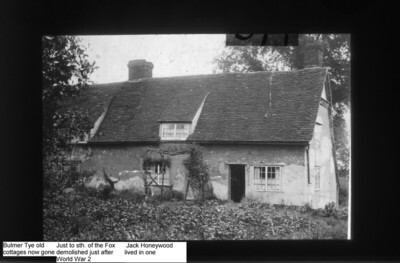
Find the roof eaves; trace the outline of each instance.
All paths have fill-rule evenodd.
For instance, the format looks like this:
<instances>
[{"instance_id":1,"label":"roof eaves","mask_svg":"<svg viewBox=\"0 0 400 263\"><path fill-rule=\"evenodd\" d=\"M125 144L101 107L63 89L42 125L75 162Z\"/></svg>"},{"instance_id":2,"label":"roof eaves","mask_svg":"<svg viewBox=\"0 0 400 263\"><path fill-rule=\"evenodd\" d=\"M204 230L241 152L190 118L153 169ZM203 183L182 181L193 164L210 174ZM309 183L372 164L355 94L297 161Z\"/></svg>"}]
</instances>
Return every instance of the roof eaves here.
<instances>
[{"instance_id":1,"label":"roof eaves","mask_svg":"<svg viewBox=\"0 0 400 263\"><path fill-rule=\"evenodd\" d=\"M211 140L203 140L205 141L199 140L187 140L186 142L190 143L209 144L231 144L250 145L255 145L253 144L262 145L308 145L310 141L223 141L221 140L217 141Z\"/></svg>"},{"instance_id":2,"label":"roof eaves","mask_svg":"<svg viewBox=\"0 0 400 263\"><path fill-rule=\"evenodd\" d=\"M120 145L126 146L127 145L134 145L153 144L159 144L160 142L160 140L156 140L150 141L152 140L149 140L145 141L90 141L86 144L92 146L101 145L108 146L106 145L111 145L115 146Z\"/></svg>"}]
</instances>

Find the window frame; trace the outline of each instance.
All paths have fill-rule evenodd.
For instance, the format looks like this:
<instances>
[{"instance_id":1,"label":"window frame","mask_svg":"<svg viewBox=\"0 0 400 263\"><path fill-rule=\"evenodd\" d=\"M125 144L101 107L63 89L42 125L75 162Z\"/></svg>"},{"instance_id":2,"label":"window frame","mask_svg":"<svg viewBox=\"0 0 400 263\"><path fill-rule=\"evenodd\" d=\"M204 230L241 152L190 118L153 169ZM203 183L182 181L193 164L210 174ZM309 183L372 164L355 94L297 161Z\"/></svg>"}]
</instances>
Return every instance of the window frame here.
<instances>
[{"instance_id":1,"label":"window frame","mask_svg":"<svg viewBox=\"0 0 400 263\"><path fill-rule=\"evenodd\" d=\"M191 123L181 123L177 122L179 123L161 123L160 126L160 136L161 140L186 140L187 138L190 134ZM165 126L174 125L173 132L173 136L171 137L166 137L165 138L164 133L168 133L165 131L169 131L169 133L172 133L172 129ZM178 137L177 135L179 130L181 130L185 131L185 133L179 132L182 134L187 135L183 137ZM183 125L183 129L178 129L178 125Z\"/></svg>"},{"instance_id":2,"label":"window frame","mask_svg":"<svg viewBox=\"0 0 400 263\"><path fill-rule=\"evenodd\" d=\"M249 175L252 176L251 181L251 187L253 191L268 192L282 192L283 190L282 179L283 171L282 173L283 167L283 165L277 164L271 164L267 165L255 165L251 166L252 168L252 174ZM268 168L275 168L279 168L279 189L268 189L268 180L269 174L273 175L272 174L272 170L271 173ZM259 185L263 185L265 186L260 189L255 187L255 182L256 178L255 177L256 173L255 172L256 168L264 168L264 176L265 184L257 184ZM276 169L275 169L274 174L275 172L275 179L276 177ZM272 180L272 178L269 179Z\"/></svg>"},{"instance_id":3,"label":"window frame","mask_svg":"<svg viewBox=\"0 0 400 263\"><path fill-rule=\"evenodd\" d=\"M158 185L161 185L160 183L162 180L161 164L154 165L154 164L149 167L147 168L151 168L146 170L151 172L150 173L153 180L154 178ZM171 185L169 171L168 172L168 167L164 167L165 171L164 176L164 184L162 184L162 186L169 186ZM154 182L151 180L149 183L150 186L155 186ZM156 177L156 178L153 177L157 176Z\"/></svg>"}]
</instances>

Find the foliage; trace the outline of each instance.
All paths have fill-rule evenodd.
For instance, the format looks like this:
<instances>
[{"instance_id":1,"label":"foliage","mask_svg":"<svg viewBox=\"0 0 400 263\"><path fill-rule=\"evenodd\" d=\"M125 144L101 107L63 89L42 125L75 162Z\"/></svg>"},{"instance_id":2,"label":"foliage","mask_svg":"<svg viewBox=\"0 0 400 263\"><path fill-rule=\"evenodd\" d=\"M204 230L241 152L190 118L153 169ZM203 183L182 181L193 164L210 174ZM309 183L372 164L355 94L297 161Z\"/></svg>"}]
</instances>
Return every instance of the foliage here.
<instances>
[{"instance_id":1,"label":"foliage","mask_svg":"<svg viewBox=\"0 0 400 263\"><path fill-rule=\"evenodd\" d=\"M147 149L142 156L142 162L141 160L143 178L145 193L148 197L151 193L150 185L153 184L160 189L160 199L162 202L164 194L163 195L164 189L164 176L166 171L166 167L170 167L171 163L171 159L168 155L169 151L165 152L160 149L154 150L156 149ZM151 172L149 169L152 165L157 166L155 165L160 165L161 171L162 173L161 177L162 183L160 186L155 180L147 180L151 176ZM157 153L160 157L154 157L152 153Z\"/></svg>"},{"instance_id":2,"label":"foliage","mask_svg":"<svg viewBox=\"0 0 400 263\"><path fill-rule=\"evenodd\" d=\"M339 205L345 207L349 206L348 205L348 197L349 199L348 192L348 179L346 178L341 177L339 180Z\"/></svg>"},{"instance_id":3,"label":"foliage","mask_svg":"<svg viewBox=\"0 0 400 263\"><path fill-rule=\"evenodd\" d=\"M331 203L326 204L324 209L323 211L323 215L328 217L333 216L337 213L336 212L335 203L333 202L329 202Z\"/></svg>"},{"instance_id":4,"label":"foliage","mask_svg":"<svg viewBox=\"0 0 400 263\"><path fill-rule=\"evenodd\" d=\"M84 134L88 133L92 125L89 117L87 113L75 110L62 110L62 106L65 101L80 94L84 88L88 86L89 80L89 76L95 68L94 63L89 62L85 53L85 48L80 44L80 40L73 36L44 36L42 40L42 95L43 109L42 113L43 149L43 164L44 186L44 193L50 195L55 195L65 188L69 181L68 177L71 176L73 164L67 159L67 154L71 149L71 139L76 138L82 138Z\"/></svg>"},{"instance_id":5,"label":"foliage","mask_svg":"<svg viewBox=\"0 0 400 263\"><path fill-rule=\"evenodd\" d=\"M307 213L313 210L311 204L308 202L306 202L300 209L301 212L303 212Z\"/></svg>"},{"instance_id":6,"label":"foliage","mask_svg":"<svg viewBox=\"0 0 400 263\"><path fill-rule=\"evenodd\" d=\"M97 172L95 171L86 171L86 170L81 172L75 171L74 171L70 174L72 175L68 177L68 183L67 187L72 187L76 189L77 190L85 190L85 183Z\"/></svg>"},{"instance_id":7,"label":"foliage","mask_svg":"<svg viewBox=\"0 0 400 263\"><path fill-rule=\"evenodd\" d=\"M173 190L172 191L172 197L174 201L182 201L184 199L184 195L181 191Z\"/></svg>"},{"instance_id":8,"label":"foliage","mask_svg":"<svg viewBox=\"0 0 400 263\"><path fill-rule=\"evenodd\" d=\"M316 221L318 222L311 230L311 238L314 239L347 239L347 222L343 220L340 220L332 218L328 218L327 220L320 220Z\"/></svg>"},{"instance_id":9,"label":"foliage","mask_svg":"<svg viewBox=\"0 0 400 263\"><path fill-rule=\"evenodd\" d=\"M207 165L204 160L204 148L196 144L188 144L188 151L189 155L183 162L183 163L188 172L188 182L189 186L194 192L195 199L203 201L206 197L206 192L209 184L210 178L210 174L209 169Z\"/></svg>"},{"instance_id":10,"label":"foliage","mask_svg":"<svg viewBox=\"0 0 400 263\"><path fill-rule=\"evenodd\" d=\"M145 194L141 192L137 191L130 190L126 189L118 193L118 197L122 199L124 199L134 203L138 203L143 202L145 198Z\"/></svg>"},{"instance_id":11,"label":"foliage","mask_svg":"<svg viewBox=\"0 0 400 263\"><path fill-rule=\"evenodd\" d=\"M161 158L157 158L146 152L147 153L143 156L142 163L143 170L147 170L149 167L154 166L160 165L161 167L164 163L165 167L171 167L171 160L168 156L164 158L164 160Z\"/></svg>"},{"instance_id":12,"label":"foliage","mask_svg":"<svg viewBox=\"0 0 400 263\"><path fill-rule=\"evenodd\" d=\"M331 203L326 204L324 208L325 209L317 209L314 214L318 214L319 216L326 217L330 218L343 219L347 220L348 216L348 208L346 207L337 207L334 202L329 202Z\"/></svg>"},{"instance_id":13,"label":"foliage","mask_svg":"<svg viewBox=\"0 0 400 263\"><path fill-rule=\"evenodd\" d=\"M348 175L349 159L349 143L347 137L347 128L344 119L345 113L349 110L350 102L350 35L346 34L322 34L320 35L299 35L299 47L279 47L265 46L261 47L249 46L228 46L215 58L214 63L216 66L215 72L249 72L260 71L293 70L303 68L302 60L303 50L308 40L318 38L325 43L325 47L323 51L323 66L330 67L330 85L332 92L332 103L335 111L333 120L335 136L336 150L337 161L340 175Z\"/></svg>"},{"instance_id":14,"label":"foliage","mask_svg":"<svg viewBox=\"0 0 400 263\"><path fill-rule=\"evenodd\" d=\"M79 95L89 82L89 76L95 68L93 63L88 62L85 52L85 48L81 46L78 38L70 36L44 36L42 40L42 102L43 106L42 117L43 145L43 215L49 217L44 220L50 220L52 226L62 223L64 218L68 218L68 225L59 226L63 228L68 228L72 235L79 233L79 229L89 224L74 204L82 202L76 194L62 194L65 188L73 187L79 191L85 192L83 184L93 174L86 172L80 173L76 172L76 163L69 159L71 148L72 150L71 139L76 138L81 138L88 133L92 125L88 113L75 110L65 110L61 107L67 100ZM56 228L54 232L60 230Z\"/></svg>"},{"instance_id":15,"label":"foliage","mask_svg":"<svg viewBox=\"0 0 400 263\"><path fill-rule=\"evenodd\" d=\"M114 189L113 189L111 185L107 184L102 184L98 187L97 191L98 193L98 197L104 200L111 198L112 193Z\"/></svg>"},{"instance_id":16,"label":"foliage","mask_svg":"<svg viewBox=\"0 0 400 263\"><path fill-rule=\"evenodd\" d=\"M182 202L168 202L154 204L146 202L135 202L119 195L110 199L104 200L83 193L79 193L74 199L57 198L48 209L44 210L44 240L70 241L85 240L221 240L249 240L302 238L307 239L346 238L346 222L340 219L318 217L314 217L309 214L300 213L293 209L277 209L271 205L251 200L246 200L241 204L236 204L221 202L216 200L203 202L201 206L186 204Z\"/></svg>"},{"instance_id":17,"label":"foliage","mask_svg":"<svg viewBox=\"0 0 400 263\"><path fill-rule=\"evenodd\" d=\"M153 195L148 201L156 204L157 203L161 201L168 201L172 199L173 197L173 191L167 188L163 191L162 199L161 196L161 191L155 191L153 194Z\"/></svg>"},{"instance_id":18,"label":"foliage","mask_svg":"<svg viewBox=\"0 0 400 263\"><path fill-rule=\"evenodd\" d=\"M73 36L44 36L42 41L43 45L42 54L42 75L43 125L44 138L48 140L57 136L57 142L63 145L75 136L82 136L90 127L87 114L81 112L70 110L60 111L61 107L65 100L78 95L89 85L89 77L95 68L94 63L89 62L85 53L85 47L82 46L79 39ZM45 141L46 144L51 142Z\"/></svg>"}]
</instances>

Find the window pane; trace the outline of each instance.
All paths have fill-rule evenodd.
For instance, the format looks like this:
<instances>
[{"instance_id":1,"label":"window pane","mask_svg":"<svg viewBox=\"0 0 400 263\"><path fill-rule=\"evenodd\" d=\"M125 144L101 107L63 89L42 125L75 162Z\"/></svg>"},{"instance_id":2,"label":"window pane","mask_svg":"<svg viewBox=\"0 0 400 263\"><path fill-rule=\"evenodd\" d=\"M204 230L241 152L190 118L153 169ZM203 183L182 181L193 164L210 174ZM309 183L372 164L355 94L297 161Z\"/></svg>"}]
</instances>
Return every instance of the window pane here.
<instances>
[{"instance_id":1,"label":"window pane","mask_svg":"<svg viewBox=\"0 0 400 263\"><path fill-rule=\"evenodd\" d=\"M258 190L265 190L265 182L266 184L265 175L265 167L254 167L254 176L253 185L253 189Z\"/></svg>"},{"instance_id":2,"label":"window pane","mask_svg":"<svg viewBox=\"0 0 400 263\"><path fill-rule=\"evenodd\" d=\"M188 136L188 132L185 130L177 130L176 133L176 138L184 138Z\"/></svg>"},{"instance_id":3,"label":"window pane","mask_svg":"<svg viewBox=\"0 0 400 263\"><path fill-rule=\"evenodd\" d=\"M176 124L172 123L173 124L162 124L161 136L162 138L173 139L184 139L188 137L189 133L190 124L184 124L180 123Z\"/></svg>"},{"instance_id":4,"label":"window pane","mask_svg":"<svg viewBox=\"0 0 400 263\"><path fill-rule=\"evenodd\" d=\"M275 191L280 190L280 184L281 184L279 175L280 173L280 167L276 166L270 166L272 167L268 167L268 172L267 181L268 179L267 186L267 190Z\"/></svg>"},{"instance_id":5,"label":"window pane","mask_svg":"<svg viewBox=\"0 0 400 263\"><path fill-rule=\"evenodd\" d=\"M263 172L263 170L260 171L260 177L261 179L265 179L265 168Z\"/></svg>"},{"instance_id":6,"label":"window pane","mask_svg":"<svg viewBox=\"0 0 400 263\"><path fill-rule=\"evenodd\" d=\"M260 168L258 167L254 167L254 179L259 179L260 177Z\"/></svg>"},{"instance_id":7,"label":"window pane","mask_svg":"<svg viewBox=\"0 0 400 263\"><path fill-rule=\"evenodd\" d=\"M164 175L164 180L162 180L162 174L159 175L160 179L160 182L163 182L163 185L169 185L169 175L170 174L166 173Z\"/></svg>"},{"instance_id":8,"label":"window pane","mask_svg":"<svg viewBox=\"0 0 400 263\"><path fill-rule=\"evenodd\" d=\"M173 138L175 133L175 124L163 124L162 129L162 137L165 138Z\"/></svg>"},{"instance_id":9,"label":"window pane","mask_svg":"<svg viewBox=\"0 0 400 263\"><path fill-rule=\"evenodd\" d=\"M184 138L188 136L188 126L190 125L184 124L177 124L177 128L176 135L177 138Z\"/></svg>"}]
</instances>

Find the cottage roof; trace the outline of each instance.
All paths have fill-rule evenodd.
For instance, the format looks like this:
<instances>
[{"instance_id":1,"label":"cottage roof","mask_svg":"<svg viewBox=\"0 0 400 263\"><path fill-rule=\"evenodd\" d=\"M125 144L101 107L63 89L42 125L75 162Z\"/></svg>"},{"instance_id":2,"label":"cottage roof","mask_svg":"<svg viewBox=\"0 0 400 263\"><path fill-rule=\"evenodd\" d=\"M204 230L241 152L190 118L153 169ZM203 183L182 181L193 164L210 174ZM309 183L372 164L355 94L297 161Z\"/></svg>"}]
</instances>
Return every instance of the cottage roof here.
<instances>
[{"instance_id":1,"label":"cottage roof","mask_svg":"<svg viewBox=\"0 0 400 263\"><path fill-rule=\"evenodd\" d=\"M87 89L81 97L73 103L76 108L87 109L94 121L100 116L109 102L108 110L97 132L90 142L134 142L149 141L156 142L160 140L159 133L160 122L190 122L208 93L194 133L188 137L188 141L208 142L212 141L227 142L306 142L311 140L322 91L327 72L327 68L308 68L296 71L273 72L236 73L143 79L136 81L94 85Z\"/></svg>"}]
</instances>

